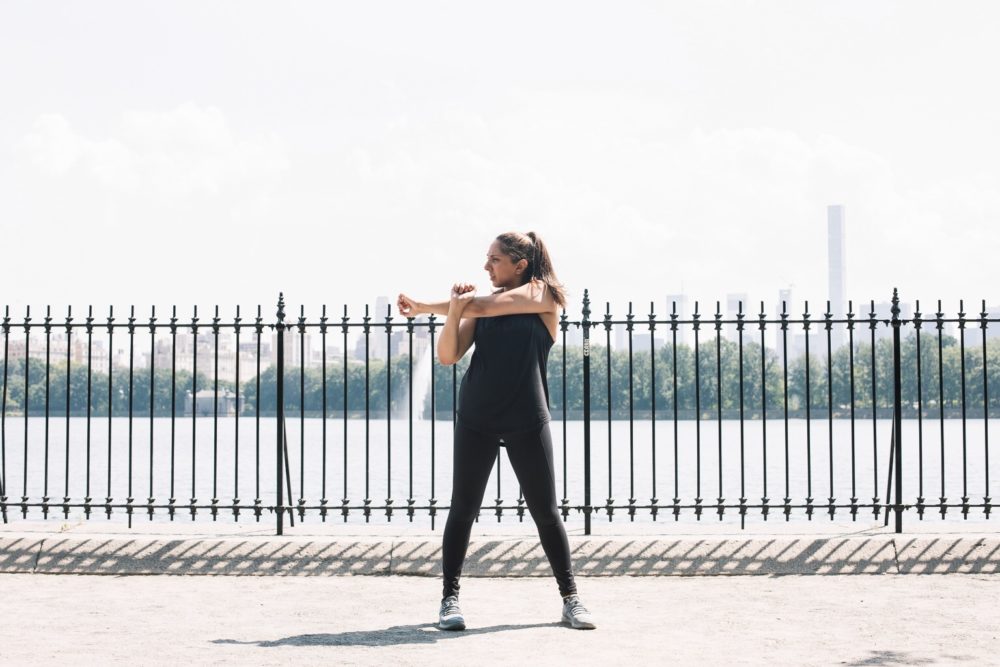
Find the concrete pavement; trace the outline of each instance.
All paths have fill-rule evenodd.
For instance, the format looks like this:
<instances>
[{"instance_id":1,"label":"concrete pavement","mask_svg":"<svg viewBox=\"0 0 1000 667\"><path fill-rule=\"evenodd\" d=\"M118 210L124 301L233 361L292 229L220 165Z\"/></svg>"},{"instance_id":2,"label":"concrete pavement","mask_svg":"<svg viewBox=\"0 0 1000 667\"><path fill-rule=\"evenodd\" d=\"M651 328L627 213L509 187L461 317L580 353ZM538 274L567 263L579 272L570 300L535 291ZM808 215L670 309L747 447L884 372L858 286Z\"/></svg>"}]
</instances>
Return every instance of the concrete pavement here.
<instances>
[{"instance_id":1,"label":"concrete pavement","mask_svg":"<svg viewBox=\"0 0 1000 667\"><path fill-rule=\"evenodd\" d=\"M0 578L5 622L0 648L0 664L9 665L377 665L508 665L519 662L542 665L752 665L989 665L1000 661L1000 616L996 612L1000 580L997 575L867 576L813 576L579 577L581 598L596 616L597 630L577 631L559 624L560 602L554 580L535 578L471 578L463 580L461 599L469 630L443 633L434 627L441 590L437 578L407 576L241 577L181 576L122 576L2 574Z\"/></svg>"}]
</instances>

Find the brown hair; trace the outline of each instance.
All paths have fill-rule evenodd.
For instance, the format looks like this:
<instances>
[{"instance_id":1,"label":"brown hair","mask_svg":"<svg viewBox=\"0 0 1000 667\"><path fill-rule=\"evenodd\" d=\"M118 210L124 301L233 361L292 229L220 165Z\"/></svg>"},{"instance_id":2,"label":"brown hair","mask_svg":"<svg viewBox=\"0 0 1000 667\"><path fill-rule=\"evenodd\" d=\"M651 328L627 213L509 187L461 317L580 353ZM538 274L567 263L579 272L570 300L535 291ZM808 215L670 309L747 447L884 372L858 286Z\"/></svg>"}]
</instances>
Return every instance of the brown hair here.
<instances>
[{"instance_id":1,"label":"brown hair","mask_svg":"<svg viewBox=\"0 0 1000 667\"><path fill-rule=\"evenodd\" d=\"M525 234L517 232L508 232L498 235L496 239L501 245L502 251L512 259L515 263L522 259L527 260L528 266L525 272L525 284L529 280L538 280L546 284L550 290L555 301L559 306L565 308L566 300L566 292L563 284L559 282L552 266L551 259L546 247L538 235L533 232Z\"/></svg>"}]
</instances>

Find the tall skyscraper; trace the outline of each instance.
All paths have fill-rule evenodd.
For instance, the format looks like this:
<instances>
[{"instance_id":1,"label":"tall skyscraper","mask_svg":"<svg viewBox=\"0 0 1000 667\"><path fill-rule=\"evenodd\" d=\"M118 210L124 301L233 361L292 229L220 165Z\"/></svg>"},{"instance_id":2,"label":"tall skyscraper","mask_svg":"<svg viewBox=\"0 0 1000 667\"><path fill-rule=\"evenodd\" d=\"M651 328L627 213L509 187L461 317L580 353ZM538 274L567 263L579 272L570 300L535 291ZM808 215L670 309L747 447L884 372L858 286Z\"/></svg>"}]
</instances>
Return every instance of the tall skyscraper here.
<instances>
[{"instance_id":1,"label":"tall skyscraper","mask_svg":"<svg viewBox=\"0 0 1000 667\"><path fill-rule=\"evenodd\" d=\"M835 319L844 319L846 312L846 271L845 238L846 234L845 221L845 210L843 205L829 205L827 209L828 237L828 271L830 311ZM845 339L845 324L835 324L832 331L831 341L834 348L840 347Z\"/></svg>"}]
</instances>

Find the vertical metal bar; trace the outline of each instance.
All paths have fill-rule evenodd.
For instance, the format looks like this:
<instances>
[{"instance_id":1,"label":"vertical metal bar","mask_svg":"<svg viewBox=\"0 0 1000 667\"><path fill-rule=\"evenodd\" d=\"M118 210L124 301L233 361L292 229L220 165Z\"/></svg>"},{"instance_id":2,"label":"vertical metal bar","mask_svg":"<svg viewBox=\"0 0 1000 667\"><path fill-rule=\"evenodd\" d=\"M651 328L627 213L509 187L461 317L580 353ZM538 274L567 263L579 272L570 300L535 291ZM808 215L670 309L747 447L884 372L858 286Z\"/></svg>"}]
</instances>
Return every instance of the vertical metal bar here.
<instances>
[{"instance_id":1,"label":"vertical metal bar","mask_svg":"<svg viewBox=\"0 0 1000 667\"><path fill-rule=\"evenodd\" d=\"M827 350L827 380L828 410L828 448L829 482L828 511L831 521L834 519L835 509L834 484L834 463L833 400L832 369L833 362L832 355L832 315L830 302L828 299L825 317L825 322Z\"/></svg>"},{"instance_id":2,"label":"vertical metal bar","mask_svg":"<svg viewBox=\"0 0 1000 667\"><path fill-rule=\"evenodd\" d=\"M498 446L495 460L496 480L496 496L494 500L495 514L497 519L497 523L501 523L502 511L502 500L501 479L499 447Z\"/></svg>"},{"instance_id":3,"label":"vertical metal bar","mask_svg":"<svg viewBox=\"0 0 1000 667\"><path fill-rule=\"evenodd\" d=\"M29 402L30 386L29 379L30 357L30 304L27 308L24 324L25 336L24 381L23 410L24 414L24 439L22 488L21 509L23 518L27 518L27 488L29 449Z\"/></svg>"},{"instance_id":4,"label":"vertical metal bar","mask_svg":"<svg viewBox=\"0 0 1000 667\"><path fill-rule=\"evenodd\" d=\"M156 323L155 304L152 308L149 324L150 337L149 400L149 490L147 500L149 518L152 522L154 511L153 506L155 502L154 495L154 427L155 405L155 333Z\"/></svg>"},{"instance_id":5,"label":"vertical metal bar","mask_svg":"<svg viewBox=\"0 0 1000 667\"><path fill-rule=\"evenodd\" d=\"M590 453L590 348L590 307L589 290L585 289L584 293L582 314L583 342L583 402L584 411L583 418L584 440L584 508L585 535L591 535L591 476Z\"/></svg>"},{"instance_id":6,"label":"vertical metal bar","mask_svg":"<svg viewBox=\"0 0 1000 667\"><path fill-rule=\"evenodd\" d=\"M240 388L241 372L240 374L241 360L240 333L241 327L240 307L237 303L234 324L235 346L235 387L234 420L234 480L233 505L234 521L238 520L239 514L239 474L240 452L239 429L241 413Z\"/></svg>"},{"instance_id":7,"label":"vertical metal bar","mask_svg":"<svg viewBox=\"0 0 1000 667\"><path fill-rule=\"evenodd\" d=\"M45 365L45 394L44 457L44 467L42 507L43 518L48 518L48 503L50 499L48 492L49 462L50 406L50 394L51 328L51 306L47 306L44 327L46 342Z\"/></svg>"},{"instance_id":8,"label":"vertical metal bar","mask_svg":"<svg viewBox=\"0 0 1000 667\"><path fill-rule=\"evenodd\" d=\"M984 420L984 474L985 478L984 507L984 515L988 518L991 511L991 503L989 479L989 413L988 390L988 366L987 343L987 314L985 300L983 299L981 316L983 363L983 398Z\"/></svg>"},{"instance_id":9,"label":"vertical metal bar","mask_svg":"<svg viewBox=\"0 0 1000 667\"><path fill-rule=\"evenodd\" d=\"M606 506L609 522L612 521L614 506L612 470L612 373L611 332L612 323L610 311L610 302L606 302L606 312L604 316L604 323L606 334L607 399L608 463L608 496L606 500Z\"/></svg>"},{"instance_id":10,"label":"vertical metal bar","mask_svg":"<svg viewBox=\"0 0 1000 667\"><path fill-rule=\"evenodd\" d=\"M434 362L435 354L434 336L435 332L434 323L435 317L432 313L429 318L429 335L430 345L428 353L430 357L431 368L430 372L431 384L430 392L431 398L430 414L431 418L431 496L429 500L431 523L432 531L436 526L436 507L437 503L436 492L436 438L436 388ZM565 366L563 378L565 382ZM565 310L562 317L565 319Z\"/></svg>"},{"instance_id":11,"label":"vertical metal bar","mask_svg":"<svg viewBox=\"0 0 1000 667\"><path fill-rule=\"evenodd\" d=\"M657 477L656 448L656 365L655 330L656 322L654 310L654 302L650 301L649 321L650 341L650 385L651 389L650 393L651 409L650 419L651 425L651 445L652 453L651 457L652 483L651 514L654 522L658 514L658 496L656 486Z\"/></svg>"},{"instance_id":12,"label":"vertical metal bar","mask_svg":"<svg viewBox=\"0 0 1000 667\"><path fill-rule=\"evenodd\" d=\"M64 517L68 519L70 498L69 489L70 434L71 384L71 357L72 307L68 306L66 321L66 404L65 408L66 420L66 431L64 473L64 486L63 509ZM1 489L0 495L3 495Z\"/></svg>"},{"instance_id":13,"label":"vertical metal bar","mask_svg":"<svg viewBox=\"0 0 1000 667\"><path fill-rule=\"evenodd\" d=\"M134 401L134 352L135 314L134 305L131 305L128 322L129 342L129 383L128 406L128 479L126 503L126 509L128 524L131 528L134 497L133 492L133 423Z\"/></svg>"},{"instance_id":14,"label":"vertical metal bar","mask_svg":"<svg viewBox=\"0 0 1000 667\"><path fill-rule=\"evenodd\" d=\"M789 474L790 470L789 459L789 426L788 403L788 323L787 302L782 300L781 323L782 338L783 388L784 436L784 485L783 512L786 518L786 522L790 520L791 504L789 485Z\"/></svg>"},{"instance_id":15,"label":"vertical metal bar","mask_svg":"<svg viewBox=\"0 0 1000 667\"><path fill-rule=\"evenodd\" d=\"M408 374L407 378L408 386L407 394L408 398L408 480L407 514L411 523L413 522L415 501L413 495L413 413L414 409L413 398L414 389L413 366L413 317L407 317L407 334L408 352L407 356L408 366Z\"/></svg>"},{"instance_id":16,"label":"vertical metal bar","mask_svg":"<svg viewBox=\"0 0 1000 667\"><path fill-rule=\"evenodd\" d=\"M849 300L847 317L848 321L850 390L850 422L851 444L851 511L852 521L856 521L858 509L858 502L856 478L856 449L855 426L855 392L856 388L855 383L854 338L853 303Z\"/></svg>"},{"instance_id":17,"label":"vertical metal bar","mask_svg":"<svg viewBox=\"0 0 1000 667\"><path fill-rule=\"evenodd\" d=\"M348 383L349 379L348 370L348 326L347 305L345 304L342 318L342 330L344 342L343 349L344 353L343 368L343 444L343 494L341 500L343 521L347 522L349 510L348 487L348 421Z\"/></svg>"},{"instance_id":18,"label":"vertical metal bar","mask_svg":"<svg viewBox=\"0 0 1000 667\"><path fill-rule=\"evenodd\" d=\"M218 432L219 398L219 307L216 303L212 323L213 345L213 488L211 502L211 513L213 521L217 521L218 511Z\"/></svg>"},{"instance_id":19,"label":"vertical metal bar","mask_svg":"<svg viewBox=\"0 0 1000 667\"><path fill-rule=\"evenodd\" d=\"M198 390L197 386L198 372L197 358L198 352L198 328L197 305L195 305L192 321L192 334L193 366L191 396L192 401L191 418L192 437L191 450L191 469L192 473L191 482L190 513L193 521L196 515L196 464L197 458L196 451L196 431L198 407Z\"/></svg>"},{"instance_id":20,"label":"vertical metal bar","mask_svg":"<svg viewBox=\"0 0 1000 667\"><path fill-rule=\"evenodd\" d=\"M561 499L561 513L565 523L569 512L569 504L567 484L567 415L568 411L566 381L567 377L567 343L568 317L564 307L560 320L560 324L562 335L561 345L562 349L562 406L563 410L562 423L563 430L562 435L562 467L563 495Z\"/></svg>"},{"instance_id":21,"label":"vertical metal bar","mask_svg":"<svg viewBox=\"0 0 1000 667\"><path fill-rule=\"evenodd\" d=\"M877 520L881 509L879 504L877 475L878 465L877 428L877 392L876 377L877 373L876 360L876 330L877 324L874 300L872 300L869 321L871 340L871 372L872 406L873 450L873 513Z\"/></svg>"},{"instance_id":22,"label":"vertical metal bar","mask_svg":"<svg viewBox=\"0 0 1000 667\"><path fill-rule=\"evenodd\" d=\"M745 439L744 422L745 418L744 411L744 369L743 346L743 322L744 316L741 299L738 303L737 322L738 344L739 388L740 441L740 511L741 528L745 526L746 506L747 502L745 486Z\"/></svg>"},{"instance_id":23,"label":"vertical metal bar","mask_svg":"<svg viewBox=\"0 0 1000 667\"><path fill-rule=\"evenodd\" d=\"M299 347L299 406L300 428L300 487L298 503L298 511L300 520L304 520L305 493L304 488L304 464L305 460L304 443L304 414L305 392L304 380L305 368L305 326L304 305L300 304L300 315L298 319Z\"/></svg>"},{"instance_id":24,"label":"vertical metal bar","mask_svg":"<svg viewBox=\"0 0 1000 667\"><path fill-rule=\"evenodd\" d=\"M105 509L108 520L111 516L112 491L111 486L113 457L112 456L112 416L114 407L113 386L112 388L113 372L114 350L113 341L113 306L109 306L109 316L107 320L108 336L108 428L107 486Z\"/></svg>"},{"instance_id":25,"label":"vertical metal bar","mask_svg":"<svg viewBox=\"0 0 1000 667\"><path fill-rule=\"evenodd\" d=\"M91 511L90 505L92 500L90 488L91 456L91 423L92 401L92 349L93 319L93 306L89 305L86 321L87 341L87 393L86 416L86 479L84 503L85 518L89 519Z\"/></svg>"},{"instance_id":26,"label":"vertical metal bar","mask_svg":"<svg viewBox=\"0 0 1000 667\"><path fill-rule=\"evenodd\" d=\"M322 376L321 380L322 402L322 490L320 503L321 507L321 520L325 522L327 515L327 422L328 418L327 401L327 346L326 342L327 332L327 324L326 305L323 303L320 324L322 353L321 370Z\"/></svg>"},{"instance_id":27,"label":"vertical metal bar","mask_svg":"<svg viewBox=\"0 0 1000 667\"><path fill-rule=\"evenodd\" d=\"M809 302L805 300L805 311L803 315L804 340L805 344L805 392L806 414L806 452L807 486L806 509L807 518L811 520L813 513L812 474L811 459L811 379L810 374L811 360L809 340L809 329L810 325Z\"/></svg>"},{"instance_id":28,"label":"vertical metal bar","mask_svg":"<svg viewBox=\"0 0 1000 667\"><path fill-rule=\"evenodd\" d=\"M276 327L277 360L276 377L276 478L276 505L277 535L283 535L283 481L282 470L283 466L284 385L284 304L283 293L279 293Z\"/></svg>"},{"instance_id":29,"label":"vertical metal bar","mask_svg":"<svg viewBox=\"0 0 1000 667\"><path fill-rule=\"evenodd\" d=\"M369 307L366 303L365 310L363 332L365 340L365 482L364 513L366 524L370 521L371 506L370 489L370 326Z\"/></svg>"},{"instance_id":30,"label":"vertical metal bar","mask_svg":"<svg viewBox=\"0 0 1000 667\"><path fill-rule=\"evenodd\" d=\"M261 341L264 326L263 322L261 305L258 303L255 321L256 344L255 365L255 404L254 408L255 420L255 486L254 509L256 521L259 522L263 511L260 482L261 474L260 449L261 383Z\"/></svg>"},{"instance_id":31,"label":"vertical metal bar","mask_svg":"<svg viewBox=\"0 0 1000 667\"><path fill-rule=\"evenodd\" d=\"M759 316L761 359L761 403L762 425L762 510L763 520L767 520L769 512L769 501L767 485L767 387L766 350L766 314L764 304L761 300L761 310Z\"/></svg>"},{"instance_id":32,"label":"vertical metal bar","mask_svg":"<svg viewBox=\"0 0 1000 667\"><path fill-rule=\"evenodd\" d=\"M716 388L718 449L717 454L718 492L716 509L720 522L723 518L724 509L723 486L722 410L721 347L721 335L722 323L721 302L717 300L715 317L716 345Z\"/></svg>"},{"instance_id":33,"label":"vertical metal bar","mask_svg":"<svg viewBox=\"0 0 1000 667\"><path fill-rule=\"evenodd\" d=\"M387 444L387 477L386 510L387 521L391 521L392 515L391 467L392 459L391 420L392 401L391 384L392 354L391 305L386 303L386 320L385 324L387 337L386 360L386 410Z\"/></svg>"},{"instance_id":34,"label":"vertical metal bar","mask_svg":"<svg viewBox=\"0 0 1000 667\"><path fill-rule=\"evenodd\" d=\"M962 511L963 519L967 519L969 510L968 474L967 461L967 434L966 383L965 321L964 301L960 300L959 325L960 338L961 402L962 436L962 459L963 481Z\"/></svg>"},{"instance_id":35,"label":"vertical metal bar","mask_svg":"<svg viewBox=\"0 0 1000 667\"><path fill-rule=\"evenodd\" d=\"M695 370L695 415L696 437L696 486L695 513L696 519L700 520L702 512L701 481L701 443L700 436L701 432L700 369L700 350L699 331L700 323L699 304L696 300L693 316L693 321L695 348L694 362Z\"/></svg>"},{"instance_id":36,"label":"vertical metal bar","mask_svg":"<svg viewBox=\"0 0 1000 667\"><path fill-rule=\"evenodd\" d=\"M676 308L676 299L671 302L671 312L670 316L671 326L672 356L672 397L673 419L673 456L674 462L673 471L674 491L672 501L672 510L676 523L679 519L680 508L679 485L679 449L678 426L678 395L677 350L677 338L678 316ZM631 404L631 346L630 348L630 406ZM630 427L631 425L631 413L630 415ZM631 332L631 321L629 325Z\"/></svg>"},{"instance_id":37,"label":"vertical metal bar","mask_svg":"<svg viewBox=\"0 0 1000 667\"><path fill-rule=\"evenodd\" d=\"M903 511L902 498L902 437L901 428L902 422L900 330L901 322L899 318L900 311L899 306L898 290L894 288L892 304L893 350L894 380L894 423L895 439L894 443L895 455L895 533L902 533L902 515Z\"/></svg>"},{"instance_id":38,"label":"vertical metal bar","mask_svg":"<svg viewBox=\"0 0 1000 667\"><path fill-rule=\"evenodd\" d=\"M176 358L177 346L176 342L177 328L177 319L176 305L172 305L170 322L171 342L171 391L170 436L170 492L168 502L168 512L171 522L175 516L176 492L176 402Z\"/></svg>"},{"instance_id":39,"label":"vertical metal bar","mask_svg":"<svg viewBox=\"0 0 1000 667\"><path fill-rule=\"evenodd\" d=\"M943 387L943 339L944 315L942 308L941 300L938 300L935 324L937 331L938 354L937 358L938 364L938 399L940 434L940 486L939 507L942 520L946 517L947 506L945 475L945 433Z\"/></svg>"},{"instance_id":40,"label":"vertical metal bar","mask_svg":"<svg viewBox=\"0 0 1000 667\"><path fill-rule=\"evenodd\" d=\"M919 484L917 502L918 517L922 521L925 509L924 486L924 469L922 419L923 408L922 375L921 322L920 301L916 299L916 307L913 320L916 339L916 366L917 388L917 413L918 435L918 468Z\"/></svg>"}]
</instances>

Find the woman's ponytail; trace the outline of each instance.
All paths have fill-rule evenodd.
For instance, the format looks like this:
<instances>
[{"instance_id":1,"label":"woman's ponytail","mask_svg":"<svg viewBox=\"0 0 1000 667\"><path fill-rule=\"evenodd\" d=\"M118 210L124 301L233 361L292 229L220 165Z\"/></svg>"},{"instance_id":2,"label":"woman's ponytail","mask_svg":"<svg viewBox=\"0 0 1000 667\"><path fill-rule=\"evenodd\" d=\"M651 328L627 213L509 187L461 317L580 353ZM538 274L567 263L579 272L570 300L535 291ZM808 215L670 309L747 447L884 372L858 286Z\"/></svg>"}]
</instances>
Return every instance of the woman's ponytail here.
<instances>
[{"instance_id":1,"label":"woman's ponytail","mask_svg":"<svg viewBox=\"0 0 1000 667\"><path fill-rule=\"evenodd\" d=\"M527 259L529 264L526 274L528 280L538 280L545 283L549 287L554 299L559 306L565 308L566 302L566 292L564 286L558 279L552 266L551 259L545 245L540 237L533 231L526 234L515 232L508 232L500 235L496 238L501 244L505 253L516 262L522 259Z\"/></svg>"}]
</instances>

